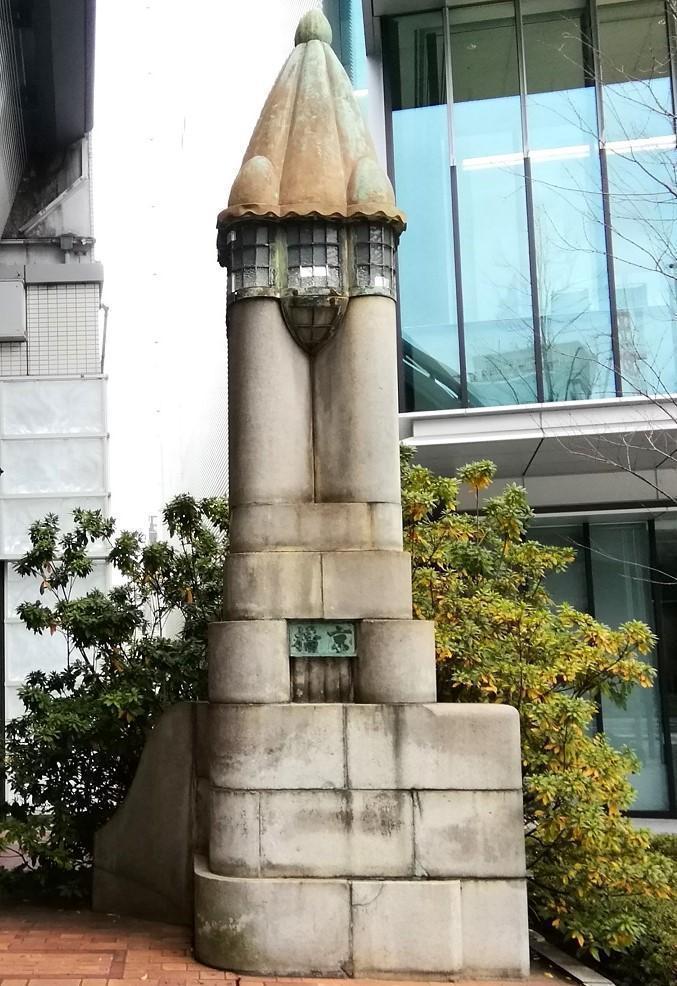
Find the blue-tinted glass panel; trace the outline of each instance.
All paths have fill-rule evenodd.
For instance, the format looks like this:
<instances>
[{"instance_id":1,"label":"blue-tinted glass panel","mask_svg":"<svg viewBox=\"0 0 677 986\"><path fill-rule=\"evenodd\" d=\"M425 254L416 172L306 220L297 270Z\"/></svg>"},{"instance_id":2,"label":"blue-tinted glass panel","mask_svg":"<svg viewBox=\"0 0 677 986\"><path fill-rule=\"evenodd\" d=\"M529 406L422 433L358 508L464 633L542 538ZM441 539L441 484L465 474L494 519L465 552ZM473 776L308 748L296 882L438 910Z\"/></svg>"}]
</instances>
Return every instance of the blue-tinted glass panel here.
<instances>
[{"instance_id":1,"label":"blue-tinted glass panel","mask_svg":"<svg viewBox=\"0 0 677 986\"><path fill-rule=\"evenodd\" d=\"M458 181L462 279L469 404L474 405L502 405L535 401L537 395L527 233L519 85L513 3L498 3L450 10L450 38L454 99L453 121Z\"/></svg>"},{"instance_id":2,"label":"blue-tinted glass panel","mask_svg":"<svg viewBox=\"0 0 677 986\"><path fill-rule=\"evenodd\" d=\"M662 0L623 0L623 2L598 3L600 58L604 99L605 141L618 142L669 135L673 132L670 80L670 61L665 6Z\"/></svg>"},{"instance_id":3,"label":"blue-tinted glass panel","mask_svg":"<svg viewBox=\"0 0 677 986\"><path fill-rule=\"evenodd\" d=\"M670 65L665 6L654 0L629 0L599 4L599 25L612 234L618 315L619 341L624 392L661 393L677 391L677 379L675 247L677 229L675 201L676 156L669 74Z\"/></svg>"},{"instance_id":4,"label":"blue-tinted glass panel","mask_svg":"<svg viewBox=\"0 0 677 986\"><path fill-rule=\"evenodd\" d=\"M407 216L408 228L400 243L398 254L398 287L404 364L405 402L408 410L444 409L459 406L461 399L451 208L449 142L441 13L433 13L394 19L388 23L388 50L397 55L389 66L393 107L392 121L394 174L397 201Z\"/></svg>"},{"instance_id":5,"label":"blue-tinted glass panel","mask_svg":"<svg viewBox=\"0 0 677 986\"><path fill-rule=\"evenodd\" d=\"M593 581L595 616L604 623L614 627L633 618L654 625L650 578L650 562L647 525L643 523L628 524L591 525L591 561ZM659 691L656 685L653 689L634 688L625 708L620 708L607 699L602 697L604 731L616 747L628 747L636 753L642 765L639 773L632 778L638 796L633 806L634 810L666 810L669 806ZM643 659L655 666L655 655Z\"/></svg>"},{"instance_id":6,"label":"blue-tinted glass panel","mask_svg":"<svg viewBox=\"0 0 677 986\"><path fill-rule=\"evenodd\" d=\"M364 22L361 0L333 0L333 2L325 5L325 12L332 22L333 35L333 46L339 55L354 88L359 95L367 91L367 73Z\"/></svg>"},{"instance_id":7,"label":"blue-tinted glass panel","mask_svg":"<svg viewBox=\"0 0 677 986\"><path fill-rule=\"evenodd\" d=\"M601 398L615 395L601 177L597 141L596 100L590 61L591 49L586 4L564 0L558 10L545 0L527 0L523 8L527 89L527 113L531 164L534 226L542 347L544 398L549 401Z\"/></svg>"},{"instance_id":8,"label":"blue-tinted glass panel","mask_svg":"<svg viewBox=\"0 0 677 986\"><path fill-rule=\"evenodd\" d=\"M669 183L674 182L677 171L677 157L673 149L641 148L629 153L608 153L608 165L621 364L624 391L649 394L677 392L677 285L675 263L677 236L677 211L674 192L669 191Z\"/></svg>"},{"instance_id":9,"label":"blue-tinted glass panel","mask_svg":"<svg viewBox=\"0 0 677 986\"><path fill-rule=\"evenodd\" d=\"M395 183L398 204L407 215L408 226L398 249L398 283L407 409L412 410L444 409L459 406L461 394L452 233L447 113L446 106L432 106L393 112L393 140Z\"/></svg>"}]
</instances>

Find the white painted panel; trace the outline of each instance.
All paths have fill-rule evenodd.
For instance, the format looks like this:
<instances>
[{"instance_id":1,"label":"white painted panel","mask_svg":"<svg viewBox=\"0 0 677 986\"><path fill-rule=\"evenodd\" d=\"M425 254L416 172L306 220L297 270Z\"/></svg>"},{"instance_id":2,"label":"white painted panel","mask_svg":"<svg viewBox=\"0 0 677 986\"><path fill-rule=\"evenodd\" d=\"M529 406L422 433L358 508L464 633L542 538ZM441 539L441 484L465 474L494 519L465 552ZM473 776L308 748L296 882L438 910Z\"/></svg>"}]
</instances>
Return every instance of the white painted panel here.
<instances>
[{"instance_id":1,"label":"white painted panel","mask_svg":"<svg viewBox=\"0 0 677 986\"><path fill-rule=\"evenodd\" d=\"M3 494L76 493L95 493L105 489L104 451L104 439L74 438L66 439L33 439L10 441L3 441L0 455L4 471L0 487Z\"/></svg>"},{"instance_id":2,"label":"white painted panel","mask_svg":"<svg viewBox=\"0 0 677 986\"><path fill-rule=\"evenodd\" d=\"M0 280L0 342L14 342L24 340L26 336L26 320L25 289L22 281Z\"/></svg>"},{"instance_id":3,"label":"white painted panel","mask_svg":"<svg viewBox=\"0 0 677 986\"><path fill-rule=\"evenodd\" d=\"M5 720L8 721L23 714L25 708L18 695L18 686L7 686L5 689Z\"/></svg>"},{"instance_id":4,"label":"white painted panel","mask_svg":"<svg viewBox=\"0 0 677 986\"><path fill-rule=\"evenodd\" d=\"M64 531L72 529L72 511L77 508L106 510L107 498L103 496L98 497L54 498L0 500L0 548L3 557L15 557L24 553L29 547L28 529L33 522L42 518L49 513L54 513L60 517Z\"/></svg>"},{"instance_id":5,"label":"white painted panel","mask_svg":"<svg viewBox=\"0 0 677 986\"><path fill-rule=\"evenodd\" d=\"M41 599L49 606L54 598L50 595L41 597L40 590L41 578L22 577L14 571L12 563L8 561L6 570L5 593L5 613L7 619L17 618L16 610L20 603L27 601L32 602ZM92 573L86 578L77 580L74 586L72 598L83 596L88 592L94 589L104 591L108 588L106 566L104 561L94 561Z\"/></svg>"},{"instance_id":6,"label":"white painted panel","mask_svg":"<svg viewBox=\"0 0 677 986\"><path fill-rule=\"evenodd\" d=\"M21 684L29 672L39 669L47 672L64 668L67 657L65 638L59 633L37 635L28 630L21 622L6 622L5 627L5 643L6 649L5 662L7 683Z\"/></svg>"},{"instance_id":7,"label":"white painted panel","mask_svg":"<svg viewBox=\"0 0 677 986\"><path fill-rule=\"evenodd\" d=\"M0 385L1 428L3 436L13 436L47 434L71 434L75 435L100 434L105 431L105 416L104 412L105 386L103 379L88 379L84 380L55 380L25 381Z\"/></svg>"}]
</instances>

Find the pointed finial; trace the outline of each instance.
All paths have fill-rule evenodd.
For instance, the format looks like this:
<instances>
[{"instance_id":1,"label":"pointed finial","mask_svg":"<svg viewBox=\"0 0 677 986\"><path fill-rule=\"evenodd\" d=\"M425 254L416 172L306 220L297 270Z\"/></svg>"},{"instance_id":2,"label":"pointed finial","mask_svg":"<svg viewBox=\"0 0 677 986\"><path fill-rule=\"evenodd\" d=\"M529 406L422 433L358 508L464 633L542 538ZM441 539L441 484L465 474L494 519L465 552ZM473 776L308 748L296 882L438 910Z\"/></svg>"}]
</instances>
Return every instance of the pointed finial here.
<instances>
[{"instance_id":1,"label":"pointed finial","mask_svg":"<svg viewBox=\"0 0 677 986\"><path fill-rule=\"evenodd\" d=\"M317 40L331 45L332 39L332 30L329 22L322 11L318 9L314 9L309 11L301 17L297 28L294 41L296 46L313 40Z\"/></svg>"}]
</instances>

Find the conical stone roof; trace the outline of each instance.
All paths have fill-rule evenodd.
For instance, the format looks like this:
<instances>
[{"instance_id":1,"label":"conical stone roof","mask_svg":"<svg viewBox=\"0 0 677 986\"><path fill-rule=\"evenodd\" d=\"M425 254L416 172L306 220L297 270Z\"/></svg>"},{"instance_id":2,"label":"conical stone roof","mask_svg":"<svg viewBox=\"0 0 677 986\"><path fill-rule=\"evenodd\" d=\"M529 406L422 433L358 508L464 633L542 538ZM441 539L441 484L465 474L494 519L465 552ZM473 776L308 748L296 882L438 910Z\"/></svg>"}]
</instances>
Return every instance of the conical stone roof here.
<instances>
[{"instance_id":1,"label":"conical stone roof","mask_svg":"<svg viewBox=\"0 0 677 986\"><path fill-rule=\"evenodd\" d=\"M266 101L231 190L227 208L218 215L218 226L224 227L244 217L318 217L328 219L374 218L389 221L400 230L405 226L404 215L397 209L391 184L378 162L372 141L353 93L350 81L330 45L332 35L329 23L321 11L313 10L304 15L297 28L294 49L281 71Z\"/></svg>"}]
</instances>

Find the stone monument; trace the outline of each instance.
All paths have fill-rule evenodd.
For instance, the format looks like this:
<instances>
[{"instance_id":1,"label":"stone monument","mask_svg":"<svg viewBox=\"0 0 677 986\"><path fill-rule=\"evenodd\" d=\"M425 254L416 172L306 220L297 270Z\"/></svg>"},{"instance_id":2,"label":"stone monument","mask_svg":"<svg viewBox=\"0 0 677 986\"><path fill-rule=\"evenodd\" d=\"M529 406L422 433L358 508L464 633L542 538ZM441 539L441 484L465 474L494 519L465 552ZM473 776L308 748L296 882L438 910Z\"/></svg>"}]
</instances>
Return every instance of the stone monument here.
<instances>
[{"instance_id":1,"label":"stone monument","mask_svg":"<svg viewBox=\"0 0 677 986\"><path fill-rule=\"evenodd\" d=\"M499 706L436 704L433 625L412 619L410 558L402 550L397 421L395 250L405 224L340 64L332 50L330 26L320 11L311 11L299 22L294 47L264 106L218 226L219 260L228 270L229 447L232 551L225 572L224 621L209 628L209 738L210 808L206 853L196 856L194 920L197 957L211 966L260 975L459 977L527 974L528 960L518 718L514 709Z\"/></svg>"}]
</instances>

